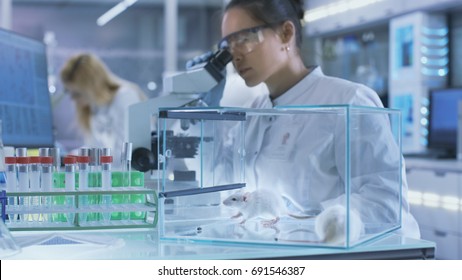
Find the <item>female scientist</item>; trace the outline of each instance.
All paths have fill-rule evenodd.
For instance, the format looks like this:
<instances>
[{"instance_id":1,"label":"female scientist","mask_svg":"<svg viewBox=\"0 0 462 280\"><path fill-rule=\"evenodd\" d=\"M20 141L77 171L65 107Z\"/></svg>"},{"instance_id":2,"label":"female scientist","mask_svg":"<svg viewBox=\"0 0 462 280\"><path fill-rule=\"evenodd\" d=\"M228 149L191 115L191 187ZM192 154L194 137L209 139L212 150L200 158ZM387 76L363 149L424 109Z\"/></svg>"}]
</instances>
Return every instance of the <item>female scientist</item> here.
<instances>
[{"instance_id":1,"label":"female scientist","mask_svg":"<svg viewBox=\"0 0 462 280\"><path fill-rule=\"evenodd\" d=\"M118 77L109 71L102 61L95 56L90 54L79 54L69 59L65 64L61 71L61 79L67 91L71 96L75 103L78 117L78 121L84 133L84 146L92 148L110 148L114 156L118 157L122 148L122 143L128 139L127 132L126 118L128 107L133 104L146 99L146 97L140 88L134 84ZM117 159L113 162L118 163Z\"/></svg>"},{"instance_id":2,"label":"female scientist","mask_svg":"<svg viewBox=\"0 0 462 280\"><path fill-rule=\"evenodd\" d=\"M270 108L283 105L313 105L346 104L361 106L383 107L378 95L372 90L363 85L324 75L320 67L306 67L300 55L302 32L301 20L304 14L303 1L291 0L231 0L225 9L222 25L222 38L218 47L228 49L233 57L232 63L248 87L264 83L268 87L269 95L260 96L253 103L253 108ZM308 122L296 119L283 123L282 118L269 119L259 118L249 122L246 132L246 182L248 186L269 187L275 189L291 201L290 207L301 212L321 213L330 207L345 203L344 185L342 181L346 175L342 173L345 164L344 145L335 140L335 127L326 128L323 118L317 117ZM400 152L392 137L389 121L376 116L373 123L359 123L362 129L367 129L367 133L361 133L361 137L352 135L351 144L362 150L354 160L360 167L351 169L351 192L350 205L363 222L397 220L400 208L397 188L387 187L387 182L400 182L393 178L400 171L390 172L394 167L399 166ZM403 167L402 178L402 232L404 236L420 238L419 227L410 213L407 198L407 183ZM311 209L300 209L309 204ZM377 143L377 139L382 139L383 143Z\"/></svg>"}]
</instances>

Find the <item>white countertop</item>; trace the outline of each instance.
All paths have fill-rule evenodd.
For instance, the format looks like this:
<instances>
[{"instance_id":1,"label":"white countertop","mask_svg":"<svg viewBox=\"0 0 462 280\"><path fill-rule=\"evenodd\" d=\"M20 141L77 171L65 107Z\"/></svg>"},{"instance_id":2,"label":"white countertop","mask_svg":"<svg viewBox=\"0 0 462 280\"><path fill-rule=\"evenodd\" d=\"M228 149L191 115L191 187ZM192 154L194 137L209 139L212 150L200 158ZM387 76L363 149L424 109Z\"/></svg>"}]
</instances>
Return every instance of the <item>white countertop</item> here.
<instances>
[{"instance_id":1,"label":"white countertop","mask_svg":"<svg viewBox=\"0 0 462 280\"><path fill-rule=\"evenodd\" d=\"M69 232L12 232L13 237L22 248L21 252L6 259L60 259L133 259L137 260L142 259L252 259L285 259L289 258L298 259L310 258L315 259L365 259L372 258L376 259L399 258L434 258L435 243L427 241L405 238L392 233L380 238L349 249L307 247L303 246L272 246L268 245L230 244L222 242L185 242L158 240L156 229L138 229L134 230L73 231Z\"/></svg>"}]
</instances>

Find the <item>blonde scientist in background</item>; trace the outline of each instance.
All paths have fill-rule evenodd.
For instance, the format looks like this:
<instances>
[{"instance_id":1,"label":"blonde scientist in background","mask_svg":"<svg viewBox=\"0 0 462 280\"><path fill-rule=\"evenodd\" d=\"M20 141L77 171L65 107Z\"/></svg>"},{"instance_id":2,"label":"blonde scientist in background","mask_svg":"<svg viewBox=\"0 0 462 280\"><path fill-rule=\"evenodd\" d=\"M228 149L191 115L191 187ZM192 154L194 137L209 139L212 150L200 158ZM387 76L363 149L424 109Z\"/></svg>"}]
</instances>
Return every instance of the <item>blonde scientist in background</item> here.
<instances>
[{"instance_id":1,"label":"blonde scientist in background","mask_svg":"<svg viewBox=\"0 0 462 280\"><path fill-rule=\"evenodd\" d=\"M78 122L84 133L84 146L87 147L111 148L113 155L118 157L122 148L122 143L128 139L126 117L129 106L144 100L147 98L143 91L135 84L118 77L111 72L101 60L94 55L84 53L73 56L66 62L61 71L61 79L67 92L69 93L76 106ZM113 162L118 163L117 157Z\"/></svg>"}]
</instances>

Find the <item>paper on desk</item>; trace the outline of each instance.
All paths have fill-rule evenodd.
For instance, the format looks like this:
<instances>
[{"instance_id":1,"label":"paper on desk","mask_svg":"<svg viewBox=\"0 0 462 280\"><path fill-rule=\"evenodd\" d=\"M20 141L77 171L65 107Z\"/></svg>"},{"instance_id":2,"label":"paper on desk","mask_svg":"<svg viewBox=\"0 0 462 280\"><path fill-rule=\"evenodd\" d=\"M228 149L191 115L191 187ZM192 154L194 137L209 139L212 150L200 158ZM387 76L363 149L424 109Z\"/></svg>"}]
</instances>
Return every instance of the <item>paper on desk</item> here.
<instances>
[{"instance_id":1,"label":"paper on desk","mask_svg":"<svg viewBox=\"0 0 462 280\"><path fill-rule=\"evenodd\" d=\"M67 233L50 233L48 234L38 234L23 236L18 236L15 238L18 245L24 248L25 247L37 245L65 245L80 244L93 245L105 247L120 247L125 245L124 239L99 234L97 235L86 235Z\"/></svg>"}]
</instances>

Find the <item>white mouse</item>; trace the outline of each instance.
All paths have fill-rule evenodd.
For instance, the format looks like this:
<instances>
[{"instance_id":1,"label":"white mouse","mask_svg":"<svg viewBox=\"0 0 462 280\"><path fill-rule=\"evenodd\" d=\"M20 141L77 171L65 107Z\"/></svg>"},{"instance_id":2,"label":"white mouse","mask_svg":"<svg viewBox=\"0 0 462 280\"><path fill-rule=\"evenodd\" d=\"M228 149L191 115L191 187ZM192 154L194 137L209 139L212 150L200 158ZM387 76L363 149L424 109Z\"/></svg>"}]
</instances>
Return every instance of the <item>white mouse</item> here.
<instances>
[{"instance_id":1,"label":"white mouse","mask_svg":"<svg viewBox=\"0 0 462 280\"><path fill-rule=\"evenodd\" d=\"M224 205L238 209L240 211L231 218L243 217L241 224L244 224L247 220L258 217L266 219L265 225L273 225L277 223L282 216L287 215L299 219L306 219L315 217L313 216L301 216L288 213L287 209L281 196L280 196L269 190L264 190L260 189L252 192L238 193L233 194L226 198L223 202Z\"/></svg>"},{"instance_id":2,"label":"white mouse","mask_svg":"<svg viewBox=\"0 0 462 280\"><path fill-rule=\"evenodd\" d=\"M322 243L339 244L343 244L346 240L345 230L347 221L346 220L346 208L341 205L334 205L323 210L316 218L315 225L315 231L317 236ZM349 227L350 231L349 238L350 236L350 243L359 240L364 226L359 215L356 211L352 210L350 212L350 223Z\"/></svg>"}]
</instances>

